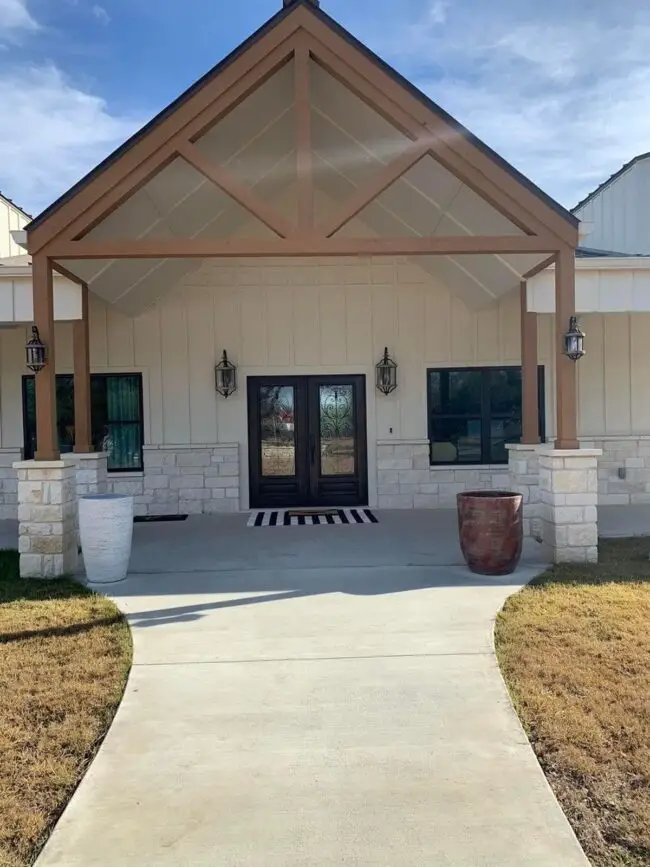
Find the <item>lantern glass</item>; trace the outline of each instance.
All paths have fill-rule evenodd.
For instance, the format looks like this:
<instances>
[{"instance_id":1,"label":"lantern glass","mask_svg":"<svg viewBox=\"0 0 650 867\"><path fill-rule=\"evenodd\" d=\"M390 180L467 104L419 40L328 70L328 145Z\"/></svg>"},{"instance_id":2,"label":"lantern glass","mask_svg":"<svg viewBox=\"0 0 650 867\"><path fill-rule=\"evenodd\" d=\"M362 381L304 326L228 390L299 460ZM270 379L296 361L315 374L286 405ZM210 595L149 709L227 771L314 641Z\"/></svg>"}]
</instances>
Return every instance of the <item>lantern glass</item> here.
<instances>
[{"instance_id":1,"label":"lantern glass","mask_svg":"<svg viewBox=\"0 0 650 867\"><path fill-rule=\"evenodd\" d=\"M388 395L397 389L397 370L398 366L388 353L388 349L386 346L382 359L376 366L376 386L379 391L386 395Z\"/></svg>"},{"instance_id":2,"label":"lantern glass","mask_svg":"<svg viewBox=\"0 0 650 867\"><path fill-rule=\"evenodd\" d=\"M25 346L26 354L26 366L36 374L43 369L47 361L47 354L45 345L42 343L37 326L32 326L32 337Z\"/></svg>"},{"instance_id":3,"label":"lantern glass","mask_svg":"<svg viewBox=\"0 0 650 867\"><path fill-rule=\"evenodd\" d=\"M585 335L578 326L577 317L573 316L570 319L569 329L565 335L565 355L572 360L577 361L585 355L584 344Z\"/></svg>"},{"instance_id":4,"label":"lantern glass","mask_svg":"<svg viewBox=\"0 0 650 867\"><path fill-rule=\"evenodd\" d=\"M224 349L221 362L217 365L215 369L216 391L226 399L237 390L237 370L235 365L228 359L227 353Z\"/></svg>"}]
</instances>

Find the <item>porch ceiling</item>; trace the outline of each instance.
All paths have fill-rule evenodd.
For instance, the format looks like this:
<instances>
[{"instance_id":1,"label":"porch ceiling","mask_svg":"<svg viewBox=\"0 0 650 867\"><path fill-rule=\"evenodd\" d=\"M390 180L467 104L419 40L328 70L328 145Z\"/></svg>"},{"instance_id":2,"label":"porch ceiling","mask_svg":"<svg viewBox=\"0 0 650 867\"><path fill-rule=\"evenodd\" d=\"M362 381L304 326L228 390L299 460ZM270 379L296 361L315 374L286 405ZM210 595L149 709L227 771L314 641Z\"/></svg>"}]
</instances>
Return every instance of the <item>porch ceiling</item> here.
<instances>
[{"instance_id":1,"label":"porch ceiling","mask_svg":"<svg viewBox=\"0 0 650 867\"><path fill-rule=\"evenodd\" d=\"M294 60L288 62L225 117L194 141L200 154L227 171L230 177L292 223L297 223L297 193L294 90ZM358 190L407 148L410 139L311 59L311 149L314 171L316 225L328 220ZM84 241L186 238L215 240L248 237L276 237L273 231L183 158L178 155L85 236ZM342 228L336 235L348 237L502 236L523 234L521 230L434 158L427 154ZM201 259L58 260L67 268L89 284L92 291L127 314L137 315L164 295L187 274L201 266ZM417 256L412 261L472 307L489 306L518 284L523 274L547 258L544 253L525 255L493 255Z\"/></svg>"}]
</instances>

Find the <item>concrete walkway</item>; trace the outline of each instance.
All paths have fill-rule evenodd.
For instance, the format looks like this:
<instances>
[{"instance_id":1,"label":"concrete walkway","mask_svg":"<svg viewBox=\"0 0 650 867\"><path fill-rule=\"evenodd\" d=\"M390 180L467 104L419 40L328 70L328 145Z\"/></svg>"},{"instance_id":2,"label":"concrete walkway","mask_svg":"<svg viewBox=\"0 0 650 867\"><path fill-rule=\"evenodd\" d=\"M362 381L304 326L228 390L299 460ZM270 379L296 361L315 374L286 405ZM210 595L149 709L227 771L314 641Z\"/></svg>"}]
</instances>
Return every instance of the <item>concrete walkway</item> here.
<instances>
[{"instance_id":1,"label":"concrete walkway","mask_svg":"<svg viewBox=\"0 0 650 867\"><path fill-rule=\"evenodd\" d=\"M492 652L492 620L506 598L539 569L532 544L523 569L511 579L477 580L462 567L452 513L380 513L380 525L246 529L244 516L192 519L184 524L137 526L132 577L110 590L134 629L135 663L124 700L103 747L38 861L38 867L179 867L326 867L331 864L394 867L581 867L588 864L544 778L510 704Z\"/></svg>"}]
</instances>

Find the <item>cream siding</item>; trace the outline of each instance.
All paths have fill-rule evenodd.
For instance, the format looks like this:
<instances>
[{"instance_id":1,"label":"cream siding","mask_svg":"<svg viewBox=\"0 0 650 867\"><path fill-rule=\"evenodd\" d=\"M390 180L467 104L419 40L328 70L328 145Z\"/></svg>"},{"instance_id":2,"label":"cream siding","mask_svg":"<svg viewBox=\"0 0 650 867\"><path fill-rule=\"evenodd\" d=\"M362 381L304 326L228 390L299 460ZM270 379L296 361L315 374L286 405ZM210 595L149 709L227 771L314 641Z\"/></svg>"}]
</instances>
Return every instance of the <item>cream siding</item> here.
<instances>
[{"instance_id":1,"label":"cream siding","mask_svg":"<svg viewBox=\"0 0 650 867\"><path fill-rule=\"evenodd\" d=\"M367 375L368 451L372 496L376 463L376 442L420 442L427 439L426 367L520 364L519 292L513 292L492 308L475 312L407 260L378 261L352 259L311 263L205 263L156 306L133 320L91 295L91 362L93 371L143 372L146 444L152 445L240 443L243 507L247 501L247 427L246 376L267 374L360 373ZM650 403L647 392L647 371L650 367L650 314L589 314L580 319L588 336L588 355L578 364L580 431L582 437L650 435ZM26 328L0 330L0 445L4 448L20 447L23 443L21 389ZM539 315L539 361L546 366L547 434L552 436L554 411L553 316ZM213 368L224 347L239 367L240 390L228 400L216 397ZM399 389L387 398L374 389L374 366L386 345L399 363ZM71 324L57 323L57 370L72 371Z\"/></svg>"},{"instance_id":2,"label":"cream siding","mask_svg":"<svg viewBox=\"0 0 650 867\"><path fill-rule=\"evenodd\" d=\"M9 202L0 194L0 259L22 255L26 252L16 244L11 236L11 232L22 229L30 222L30 218L19 209Z\"/></svg>"},{"instance_id":3,"label":"cream siding","mask_svg":"<svg viewBox=\"0 0 650 867\"><path fill-rule=\"evenodd\" d=\"M591 233L582 242L588 247L625 253L650 253L650 222L647 218L647 203L650 199L650 158L645 158L635 163L619 177L598 193L583 206L575 211L576 216L593 226Z\"/></svg>"}]
</instances>

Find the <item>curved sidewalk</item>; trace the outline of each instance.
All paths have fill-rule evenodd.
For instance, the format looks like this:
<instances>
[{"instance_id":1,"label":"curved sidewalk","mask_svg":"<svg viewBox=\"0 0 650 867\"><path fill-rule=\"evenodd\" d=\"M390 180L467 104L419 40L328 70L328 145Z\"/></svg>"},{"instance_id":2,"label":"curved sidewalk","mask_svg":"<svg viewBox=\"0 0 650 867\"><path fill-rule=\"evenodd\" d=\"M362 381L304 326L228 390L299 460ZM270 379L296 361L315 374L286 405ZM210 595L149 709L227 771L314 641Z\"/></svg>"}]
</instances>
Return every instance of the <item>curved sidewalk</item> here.
<instances>
[{"instance_id":1,"label":"curved sidewalk","mask_svg":"<svg viewBox=\"0 0 650 867\"><path fill-rule=\"evenodd\" d=\"M246 529L244 516L138 528L133 561L134 575L110 593L130 618L135 642L135 662L126 695L104 745L37 862L38 867L179 867L275 867L349 865L403 867L587 867L588 863L549 788L509 702L492 649L493 618L507 597L541 568L531 560L513 579L477 579L460 566L452 517L381 514L380 525Z\"/></svg>"}]
</instances>

